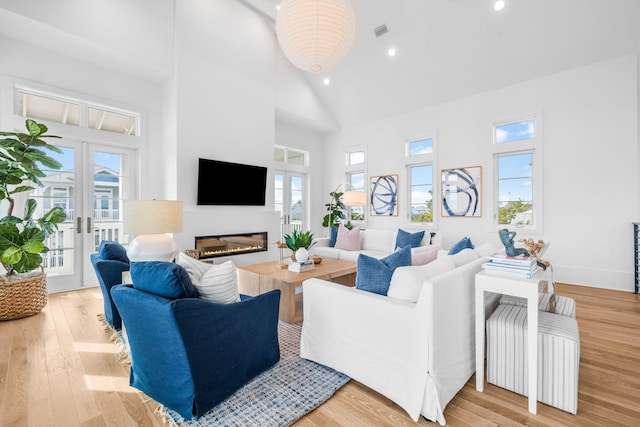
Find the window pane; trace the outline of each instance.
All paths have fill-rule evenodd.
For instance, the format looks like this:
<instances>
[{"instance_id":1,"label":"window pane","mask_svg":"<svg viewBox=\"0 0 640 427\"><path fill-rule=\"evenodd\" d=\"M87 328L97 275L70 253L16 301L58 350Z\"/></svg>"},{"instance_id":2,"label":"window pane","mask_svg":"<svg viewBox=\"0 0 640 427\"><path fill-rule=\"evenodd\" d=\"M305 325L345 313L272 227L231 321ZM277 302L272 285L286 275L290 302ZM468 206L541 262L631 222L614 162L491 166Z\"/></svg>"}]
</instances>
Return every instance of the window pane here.
<instances>
[{"instance_id":1,"label":"window pane","mask_svg":"<svg viewBox=\"0 0 640 427\"><path fill-rule=\"evenodd\" d=\"M498 224L524 225L533 225L533 178L532 171L533 153L502 156L498 157Z\"/></svg>"},{"instance_id":2,"label":"window pane","mask_svg":"<svg viewBox=\"0 0 640 427\"><path fill-rule=\"evenodd\" d=\"M494 130L495 132L495 143L499 144L504 143L521 140L532 139L535 137L535 118L530 120L517 122L495 126Z\"/></svg>"},{"instance_id":3,"label":"window pane","mask_svg":"<svg viewBox=\"0 0 640 427\"><path fill-rule=\"evenodd\" d=\"M354 151L356 152L351 152L348 154L349 162L350 165L363 164L365 163L365 152L363 151Z\"/></svg>"},{"instance_id":4,"label":"window pane","mask_svg":"<svg viewBox=\"0 0 640 427\"><path fill-rule=\"evenodd\" d=\"M137 135L136 121L136 116L131 114L118 113L92 107L88 107L89 121L89 128L124 134L127 135Z\"/></svg>"},{"instance_id":5,"label":"window pane","mask_svg":"<svg viewBox=\"0 0 640 427\"><path fill-rule=\"evenodd\" d=\"M296 165L300 165L304 166L305 164L305 156L304 152L301 152L292 150L288 150L288 163L291 164Z\"/></svg>"},{"instance_id":6,"label":"window pane","mask_svg":"<svg viewBox=\"0 0 640 427\"><path fill-rule=\"evenodd\" d=\"M299 228L302 223L303 211L303 202L302 198L303 182L301 176L291 176L290 181L290 193L291 205L290 214L291 222L292 226Z\"/></svg>"},{"instance_id":7,"label":"window pane","mask_svg":"<svg viewBox=\"0 0 640 427\"><path fill-rule=\"evenodd\" d=\"M274 150L274 160L277 162L284 162L285 158L285 151L284 149L279 147L275 147Z\"/></svg>"},{"instance_id":8,"label":"window pane","mask_svg":"<svg viewBox=\"0 0 640 427\"><path fill-rule=\"evenodd\" d=\"M18 97L19 101L18 108L18 114L22 116L34 119L39 119L76 126L79 126L80 108L78 104L74 104L69 102L43 96L19 92Z\"/></svg>"},{"instance_id":9,"label":"window pane","mask_svg":"<svg viewBox=\"0 0 640 427\"><path fill-rule=\"evenodd\" d=\"M433 173L432 165L422 165L420 166L414 166L410 167L410 202L411 222L428 223L433 223Z\"/></svg>"},{"instance_id":10,"label":"window pane","mask_svg":"<svg viewBox=\"0 0 640 427\"><path fill-rule=\"evenodd\" d=\"M352 173L348 175L349 180L350 190L366 192L365 191L364 173ZM352 206L348 208L350 213L350 217L352 221L363 221L365 218L365 211L364 206Z\"/></svg>"},{"instance_id":11,"label":"window pane","mask_svg":"<svg viewBox=\"0 0 640 427\"><path fill-rule=\"evenodd\" d=\"M283 213L283 207L284 199L283 201L284 193L284 176L281 174L274 174L274 193L275 207L274 205L275 210L280 212L282 217Z\"/></svg>"},{"instance_id":12,"label":"window pane","mask_svg":"<svg viewBox=\"0 0 640 427\"><path fill-rule=\"evenodd\" d=\"M415 156L424 154L428 154L433 152L433 138L426 139L408 142L408 156Z\"/></svg>"}]
</instances>

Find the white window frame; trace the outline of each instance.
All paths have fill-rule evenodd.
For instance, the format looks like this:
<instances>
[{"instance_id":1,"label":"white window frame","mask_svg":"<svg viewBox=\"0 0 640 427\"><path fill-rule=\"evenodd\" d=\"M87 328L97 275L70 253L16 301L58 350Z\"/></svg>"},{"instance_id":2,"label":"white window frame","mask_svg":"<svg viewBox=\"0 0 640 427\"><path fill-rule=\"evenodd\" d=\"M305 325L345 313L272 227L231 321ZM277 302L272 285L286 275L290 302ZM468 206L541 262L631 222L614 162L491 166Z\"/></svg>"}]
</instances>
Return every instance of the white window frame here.
<instances>
[{"instance_id":1,"label":"white window frame","mask_svg":"<svg viewBox=\"0 0 640 427\"><path fill-rule=\"evenodd\" d=\"M404 146L406 177L406 193L408 196L404 205L406 210L406 223L410 226L418 226L427 230L436 230L438 223L438 213L440 209L441 202L440 197L440 189L437 162L437 151L438 143L437 132L432 132L406 137L404 141ZM424 166L429 164L432 168L432 195L433 199L432 208L432 223L411 222L411 179L410 168L414 166ZM432 138L432 152L428 153L411 156L409 154L409 145L413 142Z\"/></svg>"},{"instance_id":2,"label":"white window frame","mask_svg":"<svg viewBox=\"0 0 640 427\"><path fill-rule=\"evenodd\" d=\"M512 119L498 121L493 123L492 129L493 133L492 139L493 169L494 174L493 185L493 219L492 224L494 229L501 229L506 228L511 229L524 230L529 234L543 234L543 168L542 161L543 157L542 124L542 115L539 111L538 113L525 115ZM523 154L529 152L533 154L532 176L533 194L532 192L533 204L533 220L531 225L499 224L499 216L498 212L499 208L499 192L498 157L503 156ZM495 131L497 126L531 120L532 118L535 122L535 129L533 138L501 143L495 142Z\"/></svg>"}]
</instances>

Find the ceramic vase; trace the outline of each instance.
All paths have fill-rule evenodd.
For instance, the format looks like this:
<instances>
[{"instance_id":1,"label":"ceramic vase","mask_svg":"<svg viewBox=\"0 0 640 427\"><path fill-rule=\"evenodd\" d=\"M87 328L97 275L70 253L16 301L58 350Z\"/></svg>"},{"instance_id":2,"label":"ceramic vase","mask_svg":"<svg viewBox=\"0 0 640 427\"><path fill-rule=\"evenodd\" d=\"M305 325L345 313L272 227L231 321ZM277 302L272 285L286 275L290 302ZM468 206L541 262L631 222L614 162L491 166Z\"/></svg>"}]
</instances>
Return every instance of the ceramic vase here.
<instances>
[{"instance_id":1,"label":"ceramic vase","mask_svg":"<svg viewBox=\"0 0 640 427\"><path fill-rule=\"evenodd\" d=\"M309 259L309 255L308 251L304 248L299 248L295 253L295 258L297 262L304 262L308 260Z\"/></svg>"}]
</instances>

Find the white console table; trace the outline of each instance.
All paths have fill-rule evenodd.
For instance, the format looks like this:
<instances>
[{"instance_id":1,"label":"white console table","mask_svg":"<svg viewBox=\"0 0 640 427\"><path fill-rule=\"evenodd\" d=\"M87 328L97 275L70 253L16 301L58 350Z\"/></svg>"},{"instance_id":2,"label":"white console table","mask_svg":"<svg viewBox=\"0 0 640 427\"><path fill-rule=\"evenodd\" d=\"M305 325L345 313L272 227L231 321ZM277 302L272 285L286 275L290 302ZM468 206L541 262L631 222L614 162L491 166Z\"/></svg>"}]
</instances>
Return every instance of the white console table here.
<instances>
[{"instance_id":1,"label":"white console table","mask_svg":"<svg viewBox=\"0 0 640 427\"><path fill-rule=\"evenodd\" d=\"M528 349L528 411L533 414L537 414L537 361L538 347L537 343L538 325L538 301L539 283L545 275L545 271L540 269L535 277L531 279L521 279L508 276L490 273L484 270L476 274L475 278L476 348L476 390L482 393L484 388L485 334L485 320L484 291L527 298L527 311L528 333L527 339Z\"/></svg>"}]
</instances>

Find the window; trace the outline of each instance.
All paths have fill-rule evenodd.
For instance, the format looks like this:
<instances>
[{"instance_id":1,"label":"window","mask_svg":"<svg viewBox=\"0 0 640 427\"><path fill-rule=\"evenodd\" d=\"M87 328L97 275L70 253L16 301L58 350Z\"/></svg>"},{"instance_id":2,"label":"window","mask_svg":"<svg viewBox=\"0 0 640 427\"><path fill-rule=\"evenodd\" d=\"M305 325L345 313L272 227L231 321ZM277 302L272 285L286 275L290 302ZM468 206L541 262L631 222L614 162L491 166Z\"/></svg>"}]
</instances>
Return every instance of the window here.
<instances>
[{"instance_id":1,"label":"window","mask_svg":"<svg viewBox=\"0 0 640 427\"><path fill-rule=\"evenodd\" d=\"M275 146L274 151L274 161L281 163L285 163L291 165L304 166L308 165L308 153L304 151L281 146Z\"/></svg>"},{"instance_id":2,"label":"window","mask_svg":"<svg viewBox=\"0 0 640 427\"><path fill-rule=\"evenodd\" d=\"M535 232L542 232L542 222L540 216L542 209L541 178L540 173L541 169L542 147L538 137L539 132L539 120L535 117L528 117L521 120L502 122L494 125L494 137L495 211L494 216L496 225L502 228L506 226L525 228Z\"/></svg>"},{"instance_id":3,"label":"window","mask_svg":"<svg viewBox=\"0 0 640 427\"><path fill-rule=\"evenodd\" d=\"M98 106L87 101L50 94L19 86L15 86L17 98L17 114L24 117L49 121L78 127L82 127L104 131L137 136L139 124L139 114L122 110L112 107ZM82 123L82 115L84 111L89 123Z\"/></svg>"},{"instance_id":4,"label":"window","mask_svg":"<svg viewBox=\"0 0 640 427\"><path fill-rule=\"evenodd\" d=\"M406 142L406 156L411 157L433 153L433 138L426 138L424 139L414 140Z\"/></svg>"},{"instance_id":5,"label":"window","mask_svg":"<svg viewBox=\"0 0 640 427\"><path fill-rule=\"evenodd\" d=\"M347 152L347 165L361 165L365 163L365 150L356 150L358 151L353 151Z\"/></svg>"},{"instance_id":6,"label":"window","mask_svg":"<svg viewBox=\"0 0 640 427\"><path fill-rule=\"evenodd\" d=\"M365 182L365 176L364 172L353 172L348 174L349 189L353 191L360 191L366 193ZM351 221L364 221L365 217L365 206L352 206L348 208L348 213Z\"/></svg>"},{"instance_id":7,"label":"window","mask_svg":"<svg viewBox=\"0 0 640 427\"><path fill-rule=\"evenodd\" d=\"M409 190L410 223L433 223L433 166L430 164L414 165L409 166Z\"/></svg>"}]
</instances>

